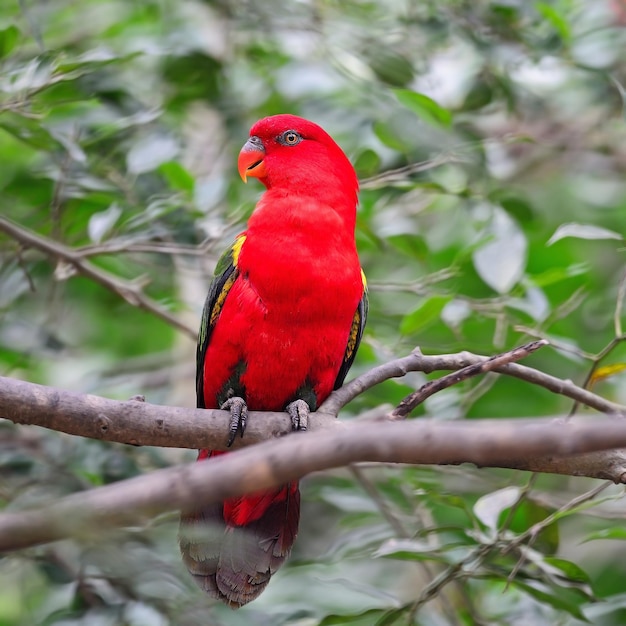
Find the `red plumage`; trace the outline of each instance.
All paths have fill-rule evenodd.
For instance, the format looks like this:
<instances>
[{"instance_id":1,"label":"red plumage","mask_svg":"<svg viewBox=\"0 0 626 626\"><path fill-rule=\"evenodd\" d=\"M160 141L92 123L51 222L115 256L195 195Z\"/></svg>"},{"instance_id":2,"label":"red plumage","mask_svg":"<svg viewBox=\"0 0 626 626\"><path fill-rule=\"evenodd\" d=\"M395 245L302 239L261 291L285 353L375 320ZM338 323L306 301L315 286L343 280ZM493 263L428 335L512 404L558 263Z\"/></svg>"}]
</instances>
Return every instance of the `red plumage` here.
<instances>
[{"instance_id":1,"label":"red plumage","mask_svg":"<svg viewBox=\"0 0 626 626\"><path fill-rule=\"evenodd\" d=\"M233 395L242 397L250 410L283 411L293 401L303 399L312 411L343 381L357 350L365 321L367 302L354 236L358 182L350 161L327 133L313 123L293 115L278 115L258 121L250 131L251 137L240 153L239 165L242 177L258 177L267 189L248 221L248 228L219 262L205 307L198 346L198 407L217 408ZM278 489L245 496L184 516L181 548L186 564L202 588L236 608L257 597L290 551L298 530L300 497L297 482ZM200 459L220 453L200 452Z\"/></svg>"}]
</instances>

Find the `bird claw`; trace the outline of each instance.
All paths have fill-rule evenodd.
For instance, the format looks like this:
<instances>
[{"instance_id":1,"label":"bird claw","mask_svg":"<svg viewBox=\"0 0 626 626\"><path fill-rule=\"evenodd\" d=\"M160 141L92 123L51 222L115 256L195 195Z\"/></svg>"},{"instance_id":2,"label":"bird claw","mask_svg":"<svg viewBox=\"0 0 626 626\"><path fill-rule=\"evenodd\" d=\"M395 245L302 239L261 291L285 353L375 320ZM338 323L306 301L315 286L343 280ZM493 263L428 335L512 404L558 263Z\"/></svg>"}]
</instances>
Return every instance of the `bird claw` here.
<instances>
[{"instance_id":1,"label":"bird claw","mask_svg":"<svg viewBox=\"0 0 626 626\"><path fill-rule=\"evenodd\" d=\"M298 431L306 431L308 427L308 419L310 411L309 405L303 399L299 399L292 402L286 407L286 411L290 416L293 430Z\"/></svg>"},{"instance_id":2,"label":"bird claw","mask_svg":"<svg viewBox=\"0 0 626 626\"><path fill-rule=\"evenodd\" d=\"M238 433L243 438L248 415L248 409L245 401L240 397L231 397L221 405L220 409L230 411L231 416L229 428L229 436L227 442L227 447L231 447Z\"/></svg>"}]
</instances>

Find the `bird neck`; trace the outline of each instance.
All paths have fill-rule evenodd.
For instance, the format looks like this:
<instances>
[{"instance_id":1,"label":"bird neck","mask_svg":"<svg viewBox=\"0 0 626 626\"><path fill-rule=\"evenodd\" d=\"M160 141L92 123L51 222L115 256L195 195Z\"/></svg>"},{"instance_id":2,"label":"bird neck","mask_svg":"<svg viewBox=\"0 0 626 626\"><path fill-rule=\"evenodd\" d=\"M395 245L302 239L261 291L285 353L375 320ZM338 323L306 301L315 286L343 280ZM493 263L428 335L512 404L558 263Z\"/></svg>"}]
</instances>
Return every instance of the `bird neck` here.
<instances>
[{"instance_id":1,"label":"bird neck","mask_svg":"<svg viewBox=\"0 0 626 626\"><path fill-rule=\"evenodd\" d=\"M326 180L317 187L299 187L297 192L285 187L272 187L263 194L249 221L249 229L266 225L272 228L285 228L289 229L310 228L316 231L322 228L338 228L342 234L354 239L356 217L357 191L332 185Z\"/></svg>"}]
</instances>

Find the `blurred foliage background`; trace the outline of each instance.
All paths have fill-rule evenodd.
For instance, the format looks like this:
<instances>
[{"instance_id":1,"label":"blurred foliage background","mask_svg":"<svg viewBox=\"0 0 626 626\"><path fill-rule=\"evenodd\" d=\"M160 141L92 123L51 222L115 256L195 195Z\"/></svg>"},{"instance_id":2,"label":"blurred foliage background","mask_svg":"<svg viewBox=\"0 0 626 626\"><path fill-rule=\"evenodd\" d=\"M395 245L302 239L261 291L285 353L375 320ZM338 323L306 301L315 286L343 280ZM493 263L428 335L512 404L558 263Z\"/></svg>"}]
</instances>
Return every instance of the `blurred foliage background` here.
<instances>
[{"instance_id":1,"label":"blurred foliage background","mask_svg":"<svg viewBox=\"0 0 626 626\"><path fill-rule=\"evenodd\" d=\"M234 163L252 122L266 115L289 111L314 120L331 133L354 161L363 184L356 237L371 289L370 318L354 374L420 347L426 354L468 350L489 355L540 336L553 343L527 360L528 364L626 404L622 305L625 289L626 173L626 5L623 0L439 0L172 1L59 0L10 2L0 0L0 214L18 225L20 236L0 235L0 375L123 399L143 392L151 402L194 406L194 340L164 319L163 310L195 331L215 260L244 223L260 193L259 184L241 185ZM118 531L103 528L101 542L60 542L0 558L0 626L87 625L296 624L302 626L346 624L626 624L626 528L622 486L555 514L558 509L597 485L591 480L461 468L405 468L372 466L311 476L304 481L303 522L294 554L258 601L237 612L213 604L192 584L178 558L176 516L162 516L147 527ZM193 458L194 453L106 444L1 422L0 427L0 506L10 511ZM441 419L563 415L572 403L521 381L487 375L433 396L417 413ZM342 413L344 419L384 403L393 404L426 379L416 373L369 390ZM138 292L149 298L148 309L135 306ZM24 245L24 236L36 237L40 245Z\"/></svg>"}]
</instances>

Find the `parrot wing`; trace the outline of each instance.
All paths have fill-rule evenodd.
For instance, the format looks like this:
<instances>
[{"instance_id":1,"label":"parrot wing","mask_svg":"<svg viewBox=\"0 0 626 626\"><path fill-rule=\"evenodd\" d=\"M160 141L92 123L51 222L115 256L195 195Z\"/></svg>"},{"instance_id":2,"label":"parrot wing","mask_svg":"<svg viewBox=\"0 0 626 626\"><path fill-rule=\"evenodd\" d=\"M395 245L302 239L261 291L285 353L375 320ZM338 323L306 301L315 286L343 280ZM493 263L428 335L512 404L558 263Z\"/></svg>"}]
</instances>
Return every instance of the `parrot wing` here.
<instances>
[{"instance_id":1,"label":"parrot wing","mask_svg":"<svg viewBox=\"0 0 626 626\"><path fill-rule=\"evenodd\" d=\"M203 363L210 340L211 334L226 300L227 296L239 273L237 267L238 260L241 248L246 238L245 234L240 234L220 258L216 266L213 279L204 305L197 345L196 358L196 378L197 404L198 408L206 408L204 399L203 380Z\"/></svg>"},{"instance_id":2,"label":"parrot wing","mask_svg":"<svg viewBox=\"0 0 626 626\"><path fill-rule=\"evenodd\" d=\"M363 286L363 294L355 312L347 344L342 363L333 388L337 389L341 387L348 372L354 360L361 341L367 317L369 304L368 299L368 292L365 274L361 271Z\"/></svg>"}]
</instances>

